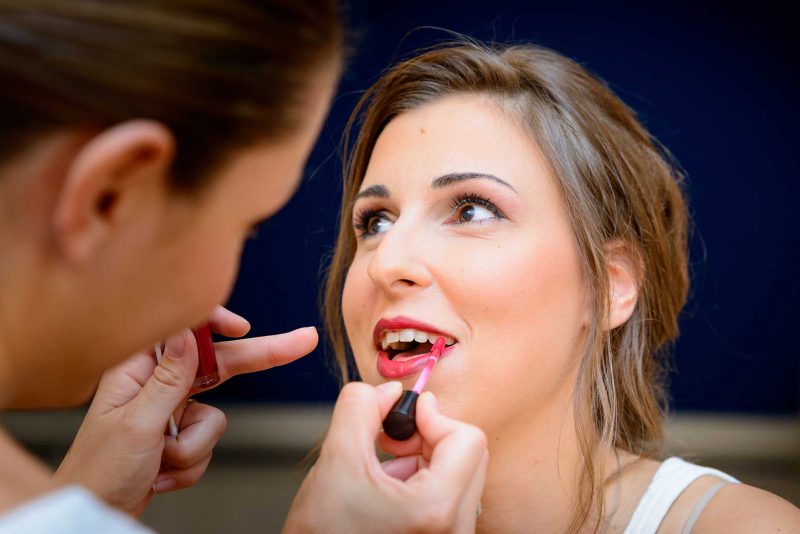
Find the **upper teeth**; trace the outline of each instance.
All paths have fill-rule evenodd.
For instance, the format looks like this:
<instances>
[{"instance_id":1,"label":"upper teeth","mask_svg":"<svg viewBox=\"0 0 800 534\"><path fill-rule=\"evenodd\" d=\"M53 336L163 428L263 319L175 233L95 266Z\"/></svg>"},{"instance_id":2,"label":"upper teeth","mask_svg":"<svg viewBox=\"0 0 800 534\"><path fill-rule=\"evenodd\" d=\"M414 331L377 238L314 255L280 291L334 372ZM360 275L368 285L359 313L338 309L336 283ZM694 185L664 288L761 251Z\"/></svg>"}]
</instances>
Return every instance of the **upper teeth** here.
<instances>
[{"instance_id":1,"label":"upper teeth","mask_svg":"<svg viewBox=\"0 0 800 534\"><path fill-rule=\"evenodd\" d=\"M392 344L400 342L408 342L415 341L419 343L429 342L433 344L437 338L442 337L440 334L434 334L410 328L393 331L385 331L382 336L381 341L382 350L386 350ZM454 344L454 339L449 337L445 337L445 344L450 345Z\"/></svg>"}]
</instances>

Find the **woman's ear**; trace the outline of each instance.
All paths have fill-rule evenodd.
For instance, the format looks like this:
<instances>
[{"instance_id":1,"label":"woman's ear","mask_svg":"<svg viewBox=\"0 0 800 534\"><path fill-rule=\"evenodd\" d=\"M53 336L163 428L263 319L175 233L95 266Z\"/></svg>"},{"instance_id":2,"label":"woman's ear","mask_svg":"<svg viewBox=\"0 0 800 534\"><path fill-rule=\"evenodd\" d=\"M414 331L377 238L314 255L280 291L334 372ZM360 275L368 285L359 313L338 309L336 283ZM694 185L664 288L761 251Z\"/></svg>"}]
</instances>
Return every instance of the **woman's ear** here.
<instances>
[{"instance_id":1,"label":"woman's ear","mask_svg":"<svg viewBox=\"0 0 800 534\"><path fill-rule=\"evenodd\" d=\"M154 208L153 192L166 190L166 181L175 150L174 139L169 129L159 122L146 120L131 120L116 125L101 132L88 141L77 153L68 169L61 188L56 197L54 211L54 224L56 240L63 255L75 263L88 262L124 221L147 216L147 210Z\"/></svg>"},{"instance_id":2,"label":"woman's ear","mask_svg":"<svg viewBox=\"0 0 800 534\"><path fill-rule=\"evenodd\" d=\"M606 329L611 330L625 323L631 316L637 304L643 267L640 256L632 246L620 240L614 240L605 244L604 248L606 252L609 287L609 312Z\"/></svg>"}]
</instances>

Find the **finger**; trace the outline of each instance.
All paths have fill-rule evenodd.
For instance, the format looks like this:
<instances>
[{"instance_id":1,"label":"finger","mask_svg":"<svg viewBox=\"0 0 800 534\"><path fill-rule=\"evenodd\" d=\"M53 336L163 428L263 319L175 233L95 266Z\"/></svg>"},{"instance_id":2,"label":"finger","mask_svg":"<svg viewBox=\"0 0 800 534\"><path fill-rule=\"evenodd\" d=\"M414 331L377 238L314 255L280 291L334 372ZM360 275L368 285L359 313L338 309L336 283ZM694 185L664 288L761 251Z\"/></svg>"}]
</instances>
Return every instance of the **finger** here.
<instances>
[{"instance_id":1,"label":"finger","mask_svg":"<svg viewBox=\"0 0 800 534\"><path fill-rule=\"evenodd\" d=\"M206 471L212 457L209 453L204 459L190 467L181 469L177 468L166 469L159 474L153 486L154 493L165 493L190 487L197 483L202 477Z\"/></svg>"},{"instance_id":2,"label":"finger","mask_svg":"<svg viewBox=\"0 0 800 534\"><path fill-rule=\"evenodd\" d=\"M185 410L179 424L180 429L177 437L166 436L162 460L163 465L178 468L188 468L196 464L211 453L214 447L223 434L227 426L227 421L223 412L217 408L193 401Z\"/></svg>"},{"instance_id":3,"label":"finger","mask_svg":"<svg viewBox=\"0 0 800 534\"><path fill-rule=\"evenodd\" d=\"M428 461L424 459L421 455L408 456L400 457L385 461L381 463L381 467L386 474L401 481L405 481L419 471L419 470L428 466Z\"/></svg>"},{"instance_id":4,"label":"finger","mask_svg":"<svg viewBox=\"0 0 800 534\"><path fill-rule=\"evenodd\" d=\"M209 320L210 325L213 332L220 334L226 337L236 338L241 337L247 334L251 327L249 322L244 318L222 306L218 306L213 312Z\"/></svg>"},{"instance_id":5,"label":"finger","mask_svg":"<svg viewBox=\"0 0 800 534\"><path fill-rule=\"evenodd\" d=\"M423 441L419 433L416 433L406 440L402 441L395 440L386 435L385 432L381 432L378 437L378 445L381 450L395 457L410 456L422 453L423 447Z\"/></svg>"},{"instance_id":6,"label":"finger","mask_svg":"<svg viewBox=\"0 0 800 534\"><path fill-rule=\"evenodd\" d=\"M447 417L439 412L433 394L426 392L418 398L416 420L418 431L431 450L429 468L432 476L425 478L426 482L432 480L440 484L439 490L461 493L468 487L475 473L479 468L487 450L487 441L484 433L476 427Z\"/></svg>"},{"instance_id":7,"label":"finger","mask_svg":"<svg viewBox=\"0 0 800 534\"><path fill-rule=\"evenodd\" d=\"M220 378L220 383L236 375L260 371L289 363L309 353L316 347L318 340L318 335L315 327L305 327L286 333L218 343L215 346Z\"/></svg>"},{"instance_id":8,"label":"finger","mask_svg":"<svg viewBox=\"0 0 800 534\"><path fill-rule=\"evenodd\" d=\"M398 382L388 382L375 387L359 382L350 382L343 387L333 411L331 423L321 454L333 455L338 462L353 457L359 464L367 454L375 458L375 440L380 431L383 420L402 392L402 385Z\"/></svg>"},{"instance_id":9,"label":"finger","mask_svg":"<svg viewBox=\"0 0 800 534\"><path fill-rule=\"evenodd\" d=\"M127 407L133 412L129 415L142 421L151 421L155 424L161 420L165 426L170 416L183 402L191 387L195 377L197 366L197 347L194 337L188 329L168 339L165 346L165 353L159 364L153 369L153 373L144 385L139 393Z\"/></svg>"}]
</instances>

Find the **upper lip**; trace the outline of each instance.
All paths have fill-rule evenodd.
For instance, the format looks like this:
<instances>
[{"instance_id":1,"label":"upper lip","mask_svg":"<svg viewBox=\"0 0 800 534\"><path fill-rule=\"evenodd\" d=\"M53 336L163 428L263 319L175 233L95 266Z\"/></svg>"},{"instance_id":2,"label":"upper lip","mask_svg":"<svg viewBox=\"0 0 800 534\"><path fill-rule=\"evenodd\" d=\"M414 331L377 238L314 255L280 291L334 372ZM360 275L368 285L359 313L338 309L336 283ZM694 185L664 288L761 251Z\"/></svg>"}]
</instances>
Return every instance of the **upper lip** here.
<instances>
[{"instance_id":1,"label":"upper lip","mask_svg":"<svg viewBox=\"0 0 800 534\"><path fill-rule=\"evenodd\" d=\"M439 329L429 324L403 316L397 316L389 319L383 318L378 321L373 330L373 340L376 346L380 347L382 337L384 332L405 329L413 329L435 334L454 339L457 339L454 335Z\"/></svg>"}]
</instances>

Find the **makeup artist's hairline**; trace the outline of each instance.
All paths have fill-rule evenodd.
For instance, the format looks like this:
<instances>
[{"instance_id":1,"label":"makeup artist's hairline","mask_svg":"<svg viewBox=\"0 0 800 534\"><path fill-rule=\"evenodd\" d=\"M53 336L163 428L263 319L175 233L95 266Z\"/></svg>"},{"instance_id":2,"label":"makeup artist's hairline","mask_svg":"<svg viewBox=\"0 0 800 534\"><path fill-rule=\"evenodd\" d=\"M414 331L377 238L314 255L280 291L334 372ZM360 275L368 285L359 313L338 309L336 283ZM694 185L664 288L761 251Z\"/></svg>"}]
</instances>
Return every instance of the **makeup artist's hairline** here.
<instances>
[{"instance_id":1,"label":"makeup artist's hairline","mask_svg":"<svg viewBox=\"0 0 800 534\"><path fill-rule=\"evenodd\" d=\"M448 187L453 184L469 180L478 179L484 179L496 182L510 189L515 193L519 195L518 191L509 183L496 176L487 173L475 172L461 172L457 173L450 173L434 178L431 183L431 189L440 189ZM370 186L356 195L353 201L354 203L359 199L363 197L370 197L387 198L391 196L389 189L385 186L380 184Z\"/></svg>"}]
</instances>

